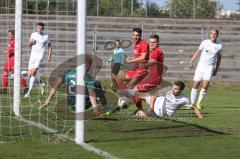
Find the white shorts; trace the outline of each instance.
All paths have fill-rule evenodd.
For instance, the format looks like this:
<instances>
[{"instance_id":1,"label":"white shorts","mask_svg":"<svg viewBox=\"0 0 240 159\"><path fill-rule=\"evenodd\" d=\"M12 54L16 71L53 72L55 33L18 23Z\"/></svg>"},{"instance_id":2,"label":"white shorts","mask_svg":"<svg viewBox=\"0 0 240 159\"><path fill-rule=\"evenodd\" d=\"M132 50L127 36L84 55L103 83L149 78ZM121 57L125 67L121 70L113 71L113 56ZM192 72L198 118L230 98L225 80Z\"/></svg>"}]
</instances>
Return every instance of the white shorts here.
<instances>
[{"instance_id":1,"label":"white shorts","mask_svg":"<svg viewBox=\"0 0 240 159\"><path fill-rule=\"evenodd\" d=\"M199 69L197 68L195 72L195 74L193 80L196 81L201 82L199 81L205 80L210 81L212 77L213 72L213 68Z\"/></svg>"},{"instance_id":2,"label":"white shorts","mask_svg":"<svg viewBox=\"0 0 240 159\"><path fill-rule=\"evenodd\" d=\"M156 115L162 117L166 117L167 115L166 109L165 106L165 97L161 96L159 97L157 97L155 102L154 105L154 111ZM149 96L147 97L145 97L147 103L150 104L150 99L151 97Z\"/></svg>"},{"instance_id":3,"label":"white shorts","mask_svg":"<svg viewBox=\"0 0 240 159\"><path fill-rule=\"evenodd\" d=\"M36 68L34 69L39 69L39 67L43 60L39 58L34 58L30 57L30 60L28 65L28 69L31 69Z\"/></svg>"}]
</instances>

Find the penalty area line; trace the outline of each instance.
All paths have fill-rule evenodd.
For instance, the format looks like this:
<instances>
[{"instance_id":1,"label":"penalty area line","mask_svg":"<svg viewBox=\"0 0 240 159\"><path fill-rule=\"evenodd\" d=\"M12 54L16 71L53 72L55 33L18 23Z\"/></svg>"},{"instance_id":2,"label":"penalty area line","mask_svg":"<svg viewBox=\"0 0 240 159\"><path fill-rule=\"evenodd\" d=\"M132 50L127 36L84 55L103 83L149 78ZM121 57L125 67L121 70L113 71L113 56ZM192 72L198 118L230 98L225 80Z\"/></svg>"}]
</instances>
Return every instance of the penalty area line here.
<instances>
[{"instance_id":1,"label":"penalty area line","mask_svg":"<svg viewBox=\"0 0 240 159\"><path fill-rule=\"evenodd\" d=\"M27 123L44 130L50 133L54 133L52 134L60 139L66 140L66 139L74 142L74 139L69 137L68 135L62 134L56 134L59 132L56 130L48 127L43 124L28 120L22 117L15 117L15 119L16 119L23 122ZM93 152L98 155L107 159L121 159L107 152L97 148L89 144L85 143L81 144L77 144L83 147L85 149L90 152Z\"/></svg>"}]
</instances>

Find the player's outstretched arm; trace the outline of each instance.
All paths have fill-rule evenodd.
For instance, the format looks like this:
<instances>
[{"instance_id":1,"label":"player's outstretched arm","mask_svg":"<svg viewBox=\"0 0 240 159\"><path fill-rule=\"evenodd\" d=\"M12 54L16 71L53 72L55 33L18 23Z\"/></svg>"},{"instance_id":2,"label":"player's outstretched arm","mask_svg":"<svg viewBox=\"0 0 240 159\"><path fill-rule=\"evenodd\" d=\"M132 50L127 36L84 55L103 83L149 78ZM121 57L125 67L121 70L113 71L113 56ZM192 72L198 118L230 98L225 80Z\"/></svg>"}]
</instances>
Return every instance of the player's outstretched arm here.
<instances>
[{"instance_id":1,"label":"player's outstretched arm","mask_svg":"<svg viewBox=\"0 0 240 159\"><path fill-rule=\"evenodd\" d=\"M189 68L193 68L193 63L195 60L196 59L199 57L201 50L197 49L194 53L191 59L189 60L188 65Z\"/></svg>"},{"instance_id":2,"label":"player's outstretched arm","mask_svg":"<svg viewBox=\"0 0 240 159\"><path fill-rule=\"evenodd\" d=\"M48 97L44 103L45 104L42 104L39 108L39 110L45 107L47 107L52 98L56 93L57 89L60 87L63 82L64 82L62 78L59 77L56 82L54 86L55 87L52 87L48 96Z\"/></svg>"},{"instance_id":3,"label":"player's outstretched arm","mask_svg":"<svg viewBox=\"0 0 240 159\"><path fill-rule=\"evenodd\" d=\"M213 73L213 77L214 76L217 74L221 61L221 54L219 53L218 52L217 57L216 67Z\"/></svg>"},{"instance_id":4,"label":"player's outstretched arm","mask_svg":"<svg viewBox=\"0 0 240 159\"><path fill-rule=\"evenodd\" d=\"M203 118L203 116L200 110L194 105L193 108L194 113L196 114L198 118Z\"/></svg>"}]
</instances>

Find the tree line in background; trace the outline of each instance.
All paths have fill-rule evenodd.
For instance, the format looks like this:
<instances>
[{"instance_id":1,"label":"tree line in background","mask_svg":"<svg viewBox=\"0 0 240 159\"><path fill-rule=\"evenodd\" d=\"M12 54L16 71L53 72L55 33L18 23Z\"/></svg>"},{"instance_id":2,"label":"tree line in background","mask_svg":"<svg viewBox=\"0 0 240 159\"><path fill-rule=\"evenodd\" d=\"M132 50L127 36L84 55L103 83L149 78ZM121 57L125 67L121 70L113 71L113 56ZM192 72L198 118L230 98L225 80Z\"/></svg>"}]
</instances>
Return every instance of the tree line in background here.
<instances>
[{"instance_id":1,"label":"tree line in background","mask_svg":"<svg viewBox=\"0 0 240 159\"><path fill-rule=\"evenodd\" d=\"M228 19L226 18L236 19L240 19L240 16L237 14L233 14L228 17L217 17L222 6L217 6L217 3L211 0L166 0L165 4L164 6L160 6L153 1L149 0L148 1L144 0L87 0L87 15L92 16L124 16L147 17L158 17L189 18L221 18ZM28 14L49 14L53 15L57 14L62 15L75 15L77 7L77 0L23 0L23 13ZM15 0L0 0L0 13L4 14L14 13L15 4Z\"/></svg>"}]
</instances>

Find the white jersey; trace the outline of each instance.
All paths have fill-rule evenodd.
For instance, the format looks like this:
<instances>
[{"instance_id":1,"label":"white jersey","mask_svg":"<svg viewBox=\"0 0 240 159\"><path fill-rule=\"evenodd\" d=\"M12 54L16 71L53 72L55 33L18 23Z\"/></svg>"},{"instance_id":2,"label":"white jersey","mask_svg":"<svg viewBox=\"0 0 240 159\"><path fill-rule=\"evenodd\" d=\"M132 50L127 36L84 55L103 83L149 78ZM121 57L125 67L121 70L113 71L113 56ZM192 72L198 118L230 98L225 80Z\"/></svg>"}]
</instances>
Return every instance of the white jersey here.
<instances>
[{"instance_id":1,"label":"white jersey","mask_svg":"<svg viewBox=\"0 0 240 159\"><path fill-rule=\"evenodd\" d=\"M47 34L43 33L44 34L40 34L37 32L35 32L31 34L30 41L35 41L37 42L33 45L32 46L31 53L31 57L34 58L41 60L43 57L44 52L45 48L46 45L51 43Z\"/></svg>"},{"instance_id":2,"label":"white jersey","mask_svg":"<svg viewBox=\"0 0 240 159\"><path fill-rule=\"evenodd\" d=\"M156 100L154 104L154 111L158 116L165 117L169 117L173 115L180 107L185 106L189 108L193 107L192 106L190 99L183 94L181 93L180 95L176 96L175 97L172 93L172 91L168 91L170 92L167 92L166 96L161 96L156 98ZM149 105L150 103L150 98L152 97L146 97L146 101Z\"/></svg>"},{"instance_id":3,"label":"white jersey","mask_svg":"<svg viewBox=\"0 0 240 159\"><path fill-rule=\"evenodd\" d=\"M198 64L198 66L196 67L201 68L213 68L215 65L217 55L218 51L220 54L222 50L222 44L216 43L214 43L210 40L203 40L198 49L201 50L201 54Z\"/></svg>"}]
</instances>

